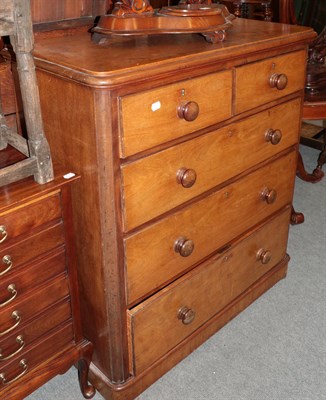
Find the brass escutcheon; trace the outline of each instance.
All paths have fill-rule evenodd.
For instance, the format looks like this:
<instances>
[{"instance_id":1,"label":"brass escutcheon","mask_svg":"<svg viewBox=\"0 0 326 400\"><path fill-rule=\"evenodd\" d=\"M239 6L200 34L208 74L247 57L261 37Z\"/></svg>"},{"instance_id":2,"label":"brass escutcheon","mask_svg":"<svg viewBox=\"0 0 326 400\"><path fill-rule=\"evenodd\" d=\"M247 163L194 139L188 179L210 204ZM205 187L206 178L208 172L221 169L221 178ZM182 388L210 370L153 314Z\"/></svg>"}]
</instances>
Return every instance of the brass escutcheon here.
<instances>
[{"instance_id":1,"label":"brass escutcheon","mask_svg":"<svg viewBox=\"0 0 326 400\"><path fill-rule=\"evenodd\" d=\"M0 272L0 276L2 276L8 272L12 267L13 264L11 259L10 255L4 255L2 259L2 263L6 265L7 267L7 268Z\"/></svg>"},{"instance_id":2,"label":"brass escutcheon","mask_svg":"<svg viewBox=\"0 0 326 400\"><path fill-rule=\"evenodd\" d=\"M0 225L0 237L1 235L0 243L4 242L5 238L6 239L8 234L7 233L6 227L4 225Z\"/></svg>"},{"instance_id":3,"label":"brass escutcheon","mask_svg":"<svg viewBox=\"0 0 326 400\"><path fill-rule=\"evenodd\" d=\"M3 356L2 351L1 347L0 349L0 361L4 361L9 359L15 356L16 355L24 348L25 344L24 340L22 335L20 335L16 337L16 342L20 347L15 351L9 355L7 356Z\"/></svg>"},{"instance_id":4,"label":"brass escutcheon","mask_svg":"<svg viewBox=\"0 0 326 400\"><path fill-rule=\"evenodd\" d=\"M19 368L20 366L23 370L21 373L14 378L8 381L7 381L5 373L1 373L0 376L0 382L4 385L8 385L16 381L20 378L27 372L28 368L27 361L26 359L22 359L19 363Z\"/></svg>"},{"instance_id":5,"label":"brass escutcheon","mask_svg":"<svg viewBox=\"0 0 326 400\"><path fill-rule=\"evenodd\" d=\"M18 292L17 292L15 284L10 284L7 288L8 292L12 295L11 296L9 299L4 302L0 304L0 308L5 306L15 299L16 295L17 297Z\"/></svg>"},{"instance_id":6,"label":"brass escutcheon","mask_svg":"<svg viewBox=\"0 0 326 400\"><path fill-rule=\"evenodd\" d=\"M21 317L19 311L16 310L12 312L11 317L13 319L16 321L14 325L7 329L6 331L0 332L0 337L5 335L15 329L19 324L21 320Z\"/></svg>"}]
</instances>

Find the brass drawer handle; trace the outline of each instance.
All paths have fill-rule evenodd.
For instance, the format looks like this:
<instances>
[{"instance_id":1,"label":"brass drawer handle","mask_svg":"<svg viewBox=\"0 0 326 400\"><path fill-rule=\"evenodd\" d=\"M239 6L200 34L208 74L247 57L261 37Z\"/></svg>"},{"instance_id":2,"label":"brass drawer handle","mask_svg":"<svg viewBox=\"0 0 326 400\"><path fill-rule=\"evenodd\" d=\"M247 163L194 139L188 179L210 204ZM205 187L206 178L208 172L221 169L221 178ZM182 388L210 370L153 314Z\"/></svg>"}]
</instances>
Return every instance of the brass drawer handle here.
<instances>
[{"instance_id":1,"label":"brass drawer handle","mask_svg":"<svg viewBox=\"0 0 326 400\"><path fill-rule=\"evenodd\" d=\"M1 235L0 243L4 242L8 235L6 228L4 225L0 225L0 237Z\"/></svg>"},{"instance_id":2,"label":"brass drawer handle","mask_svg":"<svg viewBox=\"0 0 326 400\"><path fill-rule=\"evenodd\" d=\"M6 269L0 272L0 276L2 276L8 272L12 267L13 264L11 259L10 255L5 255L2 259L2 263L6 265L7 267Z\"/></svg>"},{"instance_id":3,"label":"brass drawer handle","mask_svg":"<svg viewBox=\"0 0 326 400\"><path fill-rule=\"evenodd\" d=\"M177 182L183 186L185 188L189 188L193 186L195 184L197 177L196 171L192 169L182 168L180 168L177 172Z\"/></svg>"},{"instance_id":4,"label":"brass drawer handle","mask_svg":"<svg viewBox=\"0 0 326 400\"><path fill-rule=\"evenodd\" d=\"M267 204L272 204L276 201L277 195L277 194L276 190L272 189L270 189L266 187L266 189L265 187L261 193L261 197L264 202L265 200Z\"/></svg>"},{"instance_id":5,"label":"brass drawer handle","mask_svg":"<svg viewBox=\"0 0 326 400\"><path fill-rule=\"evenodd\" d=\"M183 119L189 122L193 121L198 117L199 113L199 104L194 101L190 101L188 102L184 102L179 105L177 109L177 114L180 119Z\"/></svg>"},{"instance_id":6,"label":"brass drawer handle","mask_svg":"<svg viewBox=\"0 0 326 400\"><path fill-rule=\"evenodd\" d=\"M280 74L275 73L271 75L269 80L269 84L271 88L275 88L279 90L283 90L287 86L288 80L287 75L282 73Z\"/></svg>"},{"instance_id":7,"label":"brass drawer handle","mask_svg":"<svg viewBox=\"0 0 326 400\"><path fill-rule=\"evenodd\" d=\"M7 288L8 291L11 295L11 297L3 303L0 304L0 308L5 306L10 303L10 302L14 300L18 293L14 284L10 284Z\"/></svg>"},{"instance_id":8,"label":"brass drawer handle","mask_svg":"<svg viewBox=\"0 0 326 400\"><path fill-rule=\"evenodd\" d=\"M282 132L278 129L274 130L269 128L265 134L265 139L268 143L269 142L274 145L278 144L281 140L282 136Z\"/></svg>"},{"instance_id":9,"label":"brass drawer handle","mask_svg":"<svg viewBox=\"0 0 326 400\"><path fill-rule=\"evenodd\" d=\"M12 380L8 381L6 379L5 373L1 373L0 376L0 380L3 385L8 385L16 381L20 378L27 372L28 368L27 361L24 359L23 359L19 362L19 366L24 370L21 373L14 378Z\"/></svg>"},{"instance_id":10,"label":"brass drawer handle","mask_svg":"<svg viewBox=\"0 0 326 400\"><path fill-rule=\"evenodd\" d=\"M191 240L184 237L180 237L182 238L177 239L174 245L174 248L175 252L179 253L182 257L187 257L191 255L194 249L194 242Z\"/></svg>"},{"instance_id":11,"label":"brass drawer handle","mask_svg":"<svg viewBox=\"0 0 326 400\"><path fill-rule=\"evenodd\" d=\"M15 324L5 331L1 332L0 333L0 337L5 335L15 329L19 324L21 320L21 317L18 311L13 311L12 315L11 313L11 318L12 318L16 321Z\"/></svg>"},{"instance_id":12,"label":"brass drawer handle","mask_svg":"<svg viewBox=\"0 0 326 400\"><path fill-rule=\"evenodd\" d=\"M193 321L195 317L195 311L189 308L184 306L185 307L180 308L177 315L178 319L180 319L181 320L183 324L187 325L193 322Z\"/></svg>"},{"instance_id":13,"label":"brass drawer handle","mask_svg":"<svg viewBox=\"0 0 326 400\"><path fill-rule=\"evenodd\" d=\"M24 340L22 335L20 335L16 337L16 343L20 346L16 351L9 355L4 357L2 353L2 349L0 349L0 361L4 361L9 359L15 356L16 355L24 348L25 344Z\"/></svg>"},{"instance_id":14,"label":"brass drawer handle","mask_svg":"<svg viewBox=\"0 0 326 400\"><path fill-rule=\"evenodd\" d=\"M260 248L256 254L256 258L258 262L259 261L263 264L268 264L270 261L272 257L272 254L270 250L266 250L263 248Z\"/></svg>"}]
</instances>

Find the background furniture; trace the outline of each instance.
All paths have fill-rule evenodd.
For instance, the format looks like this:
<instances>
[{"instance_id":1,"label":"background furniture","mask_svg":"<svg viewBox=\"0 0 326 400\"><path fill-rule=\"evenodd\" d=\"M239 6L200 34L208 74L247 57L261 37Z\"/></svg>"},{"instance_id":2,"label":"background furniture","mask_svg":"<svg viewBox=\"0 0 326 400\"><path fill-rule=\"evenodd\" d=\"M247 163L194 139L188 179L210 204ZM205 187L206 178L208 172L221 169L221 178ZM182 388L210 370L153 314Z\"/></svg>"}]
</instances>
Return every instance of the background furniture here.
<instances>
[{"instance_id":1,"label":"background furniture","mask_svg":"<svg viewBox=\"0 0 326 400\"><path fill-rule=\"evenodd\" d=\"M0 376L0 397L7 400L15 400L24 398L41 385L59 373L63 373L74 364L78 364L81 389L86 399L94 396L94 388L87 383L88 370L92 352L92 344L83 338L81 329L76 268L76 262L72 224L70 185L77 177L64 177L59 170L56 177L50 184L38 185L30 178L0 188Z\"/></svg>"},{"instance_id":2,"label":"background furniture","mask_svg":"<svg viewBox=\"0 0 326 400\"><path fill-rule=\"evenodd\" d=\"M2 0L0 8L0 37L4 37L1 42L2 48L5 41L9 35L11 45L15 53L15 58L17 65L17 73L19 81L19 86L25 118L27 141L11 126L7 125L5 116L3 112L2 105L3 102L0 96L0 150L5 151L9 145L15 148L24 156L15 163L7 166L0 170L0 186L23 178L27 176L34 175L35 180L39 183L45 183L53 180L53 171L50 150L43 131L42 119L33 58L31 53L33 46L33 38L32 23L30 13L29 2L22 0Z\"/></svg>"},{"instance_id":3,"label":"background furniture","mask_svg":"<svg viewBox=\"0 0 326 400\"><path fill-rule=\"evenodd\" d=\"M309 47L309 55L307 69L307 75L305 95L305 99L303 107L303 120L317 120L325 122L326 118L326 66L325 62L326 50L326 25L321 33L313 43ZM300 168L298 170L299 176L306 181L317 182L323 178L324 174L322 168L326 161L326 138L325 127L317 129L317 132L309 137L305 137L302 132L301 139L301 143L321 150L317 163L317 168L315 168L312 174L306 174L304 169ZM325 8L325 23L326 21L326 6ZM309 128L313 127L311 124Z\"/></svg>"},{"instance_id":4,"label":"background furniture","mask_svg":"<svg viewBox=\"0 0 326 400\"><path fill-rule=\"evenodd\" d=\"M223 46L209 44L199 35L164 36L132 38L113 38L107 43L95 44L87 32L67 36L38 39L35 52L45 126L54 157L80 174L81 180L72 193L74 207L84 333L94 344L94 355L91 367L91 381L106 399L132 399L278 281L286 275L288 259L286 247L296 166L307 44L314 35L312 29L261 22L237 19Z\"/></svg>"},{"instance_id":5,"label":"background furniture","mask_svg":"<svg viewBox=\"0 0 326 400\"><path fill-rule=\"evenodd\" d=\"M271 0L237 0L233 1L234 13L235 16L243 18L249 18L262 19L266 21L271 21L272 19Z\"/></svg>"},{"instance_id":6,"label":"background furniture","mask_svg":"<svg viewBox=\"0 0 326 400\"><path fill-rule=\"evenodd\" d=\"M319 35L309 46L305 94L303 108L303 120L325 120L326 110L326 66L325 62L326 48L326 3L314 0L308 2L303 0L282 0L280 3L280 13L279 18L281 22L304 25L313 27ZM302 179L309 182L318 182L324 175L322 168L326 158L325 135L323 128L314 131L314 133L310 134L313 127L307 130L307 126L303 125L301 143L321 150L317 163L317 166L312 173L308 173L305 169L301 155L299 153L298 166L298 176ZM318 133L318 139L314 136Z\"/></svg>"}]
</instances>

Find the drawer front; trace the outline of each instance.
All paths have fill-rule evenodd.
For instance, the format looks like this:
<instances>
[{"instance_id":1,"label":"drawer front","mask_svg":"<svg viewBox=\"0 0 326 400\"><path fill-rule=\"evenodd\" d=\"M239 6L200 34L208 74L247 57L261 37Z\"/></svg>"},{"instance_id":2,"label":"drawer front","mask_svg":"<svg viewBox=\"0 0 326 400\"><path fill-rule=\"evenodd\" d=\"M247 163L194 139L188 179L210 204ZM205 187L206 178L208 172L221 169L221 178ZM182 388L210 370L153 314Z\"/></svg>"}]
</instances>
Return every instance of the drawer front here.
<instances>
[{"instance_id":1,"label":"drawer front","mask_svg":"<svg viewBox=\"0 0 326 400\"><path fill-rule=\"evenodd\" d=\"M72 323L69 323L47 336L43 338L32 348L23 352L4 364L0 366L0 398L8 389L10 394L15 386L20 384L20 380L24 377L28 377L29 372L33 370L36 366L50 358L56 354L56 352L61 351L70 345L74 339ZM3 398L7 398L5 395Z\"/></svg>"},{"instance_id":2,"label":"drawer front","mask_svg":"<svg viewBox=\"0 0 326 400\"><path fill-rule=\"evenodd\" d=\"M11 303L16 297L24 295L27 292L32 290L41 284L65 271L66 267L66 255L63 247L61 248L59 253L57 252L37 262L33 262L19 273L9 275L0 279L0 309L6 305Z\"/></svg>"},{"instance_id":3,"label":"drawer front","mask_svg":"<svg viewBox=\"0 0 326 400\"><path fill-rule=\"evenodd\" d=\"M211 125L221 121L231 116L232 76L232 71L226 71L184 81L136 94L123 97L120 100L121 157L126 157Z\"/></svg>"},{"instance_id":4,"label":"drawer front","mask_svg":"<svg viewBox=\"0 0 326 400\"><path fill-rule=\"evenodd\" d=\"M287 204L291 203L296 166L296 152L292 151L288 154L214 193L207 197L132 235L125 239L125 249L127 280L127 296L129 304L146 295L170 280L241 234L260 221ZM262 195L267 187L270 194L277 193L276 200L269 204Z\"/></svg>"},{"instance_id":5,"label":"drawer front","mask_svg":"<svg viewBox=\"0 0 326 400\"><path fill-rule=\"evenodd\" d=\"M23 265L32 261L44 254L64 244L64 231L62 222L33 235L26 235L26 239L24 238L20 241L15 243L11 246L4 245L0 249L0 280L8 276L8 274L14 273L20 270Z\"/></svg>"},{"instance_id":6,"label":"drawer front","mask_svg":"<svg viewBox=\"0 0 326 400\"><path fill-rule=\"evenodd\" d=\"M37 228L50 221L61 218L61 211L59 194L38 201L25 204L7 212L0 213L0 249L2 249L4 245L9 244L11 240L25 233L29 233L32 229Z\"/></svg>"},{"instance_id":7,"label":"drawer front","mask_svg":"<svg viewBox=\"0 0 326 400\"><path fill-rule=\"evenodd\" d=\"M290 102L280 105L237 123L221 129L132 163L125 165L122 169L124 191L123 195L124 209L124 226L125 232L141 224L196 196L255 165L260 162L297 143L299 127L301 99L296 99ZM277 142L280 134L282 139Z\"/></svg>"},{"instance_id":8,"label":"drawer front","mask_svg":"<svg viewBox=\"0 0 326 400\"><path fill-rule=\"evenodd\" d=\"M136 374L138 374L174 347L232 301L269 270L284 258L286 250L290 213L290 206L285 212L275 218L240 243L210 262L197 268L192 272L148 300L129 311L133 349L133 357ZM262 256L262 252L269 253L269 261Z\"/></svg>"},{"instance_id":9,"label":"drawer front","mask_svg":"<svg viewBox=\"0 0 326 400\"><path fill-rule=\"evenodd\" d=\"M295 92L304 88L305 80L306 51L298 51L292 53L236 68L235 105L235 111L237 114L258 106L271 101L276 100L284 96Z\"/></svg>"},{"instance_id":10,"label":"drawer front","mask_svg":"<svg viewBox=\"0 0 326 400\"><path fill-rule=\"evenodd\" d=\"M26 350L37 340L48 333L55 328L71 319L71 307L70 302L65 301L51 308L49 312L44 313L36 319L33 319L30 323L20 326L15 333L2 340L0 336L0 365L16 356Z\"/></svg>"},{"instance_id":11,"label":"drawer front","mask_svg":"<svg viewBox=\"0 0 326 400\"><path fill-rule=\"evenodd\" d=\"M51 305L63 299L69 295L69 289L67 276L63 275L55 279L45 286L23 296L18 295L11 303L0 309L0 338L5 338L11 334L18 333L20 326L39 314L41 312Z\"/></svg>"}]
</instances>

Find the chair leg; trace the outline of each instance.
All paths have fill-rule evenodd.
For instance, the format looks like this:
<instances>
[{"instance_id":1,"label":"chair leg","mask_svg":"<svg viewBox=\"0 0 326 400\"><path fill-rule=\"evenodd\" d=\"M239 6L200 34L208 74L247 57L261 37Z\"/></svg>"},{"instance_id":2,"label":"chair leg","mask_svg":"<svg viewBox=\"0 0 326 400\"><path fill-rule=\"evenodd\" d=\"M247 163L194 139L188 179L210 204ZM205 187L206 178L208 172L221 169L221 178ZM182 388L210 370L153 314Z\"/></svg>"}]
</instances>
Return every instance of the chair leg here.
<instances>
[{"instance_id":1,"label":"chair leg","mask_svg":"<svg viewBox=\"0 0 326 400\"><path fill-rule=\"evenodd\" d=\"M307 182L315 183L320 181L323 177L325 173L321 170L321 166L325 163L325 147L322 153L324 154L320 156L321 164L319 168L320 163L318 158L318 165L316 169L315 168L312 174L307 173L305 169L302 157L299 151L299 154L298 152L297 169L297 176L301 179Z\"/></svg>"},{"instance_id":2,"label":"chair leg","mask_svg":"<svg viewBox=\"0 0 326 400\"><path fill-rule=\"evenodd\" d=\"M326 143L325 143L321 152L319 155L317 163L317 167L314 171L313 173L314 175L316 170L317 170L323 173L324 176L324 174L321 170L323 166L326 162Z\"/></svg>"}]
</instances>

